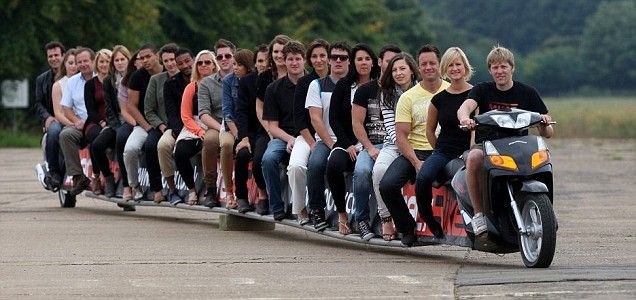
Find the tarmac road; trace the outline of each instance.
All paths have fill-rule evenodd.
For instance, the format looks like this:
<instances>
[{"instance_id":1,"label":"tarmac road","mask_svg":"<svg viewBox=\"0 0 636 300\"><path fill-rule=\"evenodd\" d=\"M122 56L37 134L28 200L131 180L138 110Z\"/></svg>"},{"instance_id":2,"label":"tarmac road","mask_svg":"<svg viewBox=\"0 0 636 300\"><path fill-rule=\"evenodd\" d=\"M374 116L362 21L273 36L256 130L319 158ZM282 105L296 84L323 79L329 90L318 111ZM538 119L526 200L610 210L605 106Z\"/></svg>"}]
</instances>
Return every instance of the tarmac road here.
<instances>
[{"instance_id":1,"label":"tarmac road","mask_svg":"<svg viewBox=\"0 0 636 300\"><path fill-rule=\"evenodd\" d=\"M408 249L393 249L355 244L309 233L299 229L278 225L274 232L227 232L218 230L219 214L152 207L138 207L137 212L123 212L113 204L80 196L76 208L64 209L59 207L57 196L42 189L35 179L33 165L42 157L38 150L10 149L0 150L0 298L178 298L319 299L506 298L511 297L636 299L636 201L636 140L551 140L555 173L555 210L560 224L555 258L550 269L526 269L518 253L501 256L448 246L431 246Z\"/></svg>"}]
</instances>

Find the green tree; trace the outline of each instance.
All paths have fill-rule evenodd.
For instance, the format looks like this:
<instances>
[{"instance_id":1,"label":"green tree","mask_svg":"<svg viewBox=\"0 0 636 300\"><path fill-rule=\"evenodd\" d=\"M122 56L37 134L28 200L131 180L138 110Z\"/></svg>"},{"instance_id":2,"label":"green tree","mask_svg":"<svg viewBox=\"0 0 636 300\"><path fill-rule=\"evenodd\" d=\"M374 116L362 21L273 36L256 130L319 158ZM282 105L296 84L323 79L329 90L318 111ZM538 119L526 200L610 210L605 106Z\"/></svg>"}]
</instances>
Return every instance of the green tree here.
<instances>
[{"instance_id":1,"label":"green tree","mask_svg":"<svg viewBox=\"0 0 636 300\"><path fill-rule=\"evenodd\" d=\"M636 3L632 1L621 1L619 2L604 2L600 4L596 13L589 18L584 29L582 40L583 61L587 71L586 75L590 83L605 88L611 88L625 90L633 90L636 85L636 40L633 36L636 32Z\"/></svg>"}]
</instances>

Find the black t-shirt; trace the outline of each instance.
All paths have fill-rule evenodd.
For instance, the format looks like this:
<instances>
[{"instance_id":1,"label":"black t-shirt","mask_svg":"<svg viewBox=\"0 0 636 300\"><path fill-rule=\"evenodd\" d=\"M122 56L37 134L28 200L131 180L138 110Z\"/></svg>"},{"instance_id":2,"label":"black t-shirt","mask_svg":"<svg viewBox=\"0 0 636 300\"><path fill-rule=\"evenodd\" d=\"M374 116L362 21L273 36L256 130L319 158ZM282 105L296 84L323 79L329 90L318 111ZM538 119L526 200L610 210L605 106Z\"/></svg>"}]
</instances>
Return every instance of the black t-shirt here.
<instances>
[{"instance_id":1,"label":"black t-shirt","mask_svg":"<svg viewBox=\"0 0 636 300\"><path fill-rule=\"evenodd\" d=\"M264 120L273 121L278 121L278 127L287 133L293 136L298 136L294 126L293 113L294 95L295 93L296 85L290 81L287 76L286 76L275 81L268 86L265 93L265 99L263 117Z\"/></svg>"},{"instance_id":2,"label":"black t-shirt","mask_svg":"<svg viewBox=\"0 0 636 300\"><path fill-rule=\"evenodd\" d=\"M534 88L517 81L513 81L513 87L506 91L502 91L496 88L495 82L485 82L474 86L467 98L474 99L478 104L479 114L496 109L513 108L522 109L543 114L547 114L548 110L538 93ZM480 143L484 141L504 137L501 132L496 131L486 127L478 127L476 133L476 143ZM527 135L527 130L521 134Z\"/></svg>"},{"instance_id":3,"label":"black t-shirt","mask_svg":"<svg viewBox=\"0 0 636 300\"><path fill-rule=\"evenodd\" d=\"M354 96L353 103L367 109L367 113L364 122L365 128L369 139L372 144L382 144L386 135L386 130L384 126L384 122L382 116L382 112L380 106L380 89L377 80L373 80L360 86L357 90Z\"/></svg>"},{"instance_id":4,"label":"black t-shirt","mask_svg":"<svg viewBox=\"0 0 636 300\"><path fill-rule=\"evenodd\" d=\"M431 101L432 105L437 109L437 117L439 125L441 129L437 141L436 150L446 154L458 156L470 147L470 142L471 132L463 130L459 128L459 122L457 116L458 109L467 98L469 91L458 94L454 94L450 93L446 90L434 95Z\"/></svg>"},{"instance_id":5,"label":"black t-shirt","mask_svg":"<svg viewBox=\"0 0 636 300\"><path fill-rule=\"evenodd\" d=\"M132 74L128 83L128 88L139 92L139 101L137 106L141 114L145 117L144 101L146 92L149 82L151 76L149 72L144 68L142 68L137 70Z\"/></svg>"}]
</instances>

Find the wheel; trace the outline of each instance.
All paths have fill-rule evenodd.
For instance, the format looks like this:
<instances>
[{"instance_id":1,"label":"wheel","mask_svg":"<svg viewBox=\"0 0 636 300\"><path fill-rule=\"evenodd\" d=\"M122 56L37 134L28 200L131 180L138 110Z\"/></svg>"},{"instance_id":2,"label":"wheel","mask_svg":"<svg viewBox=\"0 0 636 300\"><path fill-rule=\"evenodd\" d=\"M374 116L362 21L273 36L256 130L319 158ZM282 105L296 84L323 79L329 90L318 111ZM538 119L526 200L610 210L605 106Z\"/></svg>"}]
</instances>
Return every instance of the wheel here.
<instances>
[{"instance_id":1,"label":"wheel","mask_svg":"<svg viewBox=\"0 0 636 300\"><path fill-rule=\"evenodd\" d=\"M526 234L519 234L521 256L526 267L533 268L546 268L550 266L554 256L556 244L556 219L551 202L546 194L532 193L522 194L519 198L519 203L523 203L523 208L521 213L521 217L526 229Z\"/></svg>"},{"instance_id":2,"label":"wheel","mask_svg":"<svg viewBox=\"0 0 636 300\"><path fill-rule=\"evenodd\" d=\"M58 192L58 197L60 202L60 206L64 208L71 208L76 206L76 196L71 194L69 191L67 191L60 189Z\"/></svg>"}]
</instances>

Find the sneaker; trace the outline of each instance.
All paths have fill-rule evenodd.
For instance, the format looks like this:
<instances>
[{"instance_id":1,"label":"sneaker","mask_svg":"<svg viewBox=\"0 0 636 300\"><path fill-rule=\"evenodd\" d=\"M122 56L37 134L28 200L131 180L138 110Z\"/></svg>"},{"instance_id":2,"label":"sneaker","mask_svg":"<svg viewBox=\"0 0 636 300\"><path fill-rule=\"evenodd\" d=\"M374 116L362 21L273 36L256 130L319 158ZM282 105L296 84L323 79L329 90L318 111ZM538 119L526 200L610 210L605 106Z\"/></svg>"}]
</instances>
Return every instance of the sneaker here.
<instances>
[{"instance_id":1,"label":"sneaker","mask_svg":"<svg viewBox=\"0 0 636 300\"><path fill-rule=\"evenodd\" d=\"M281 221L287 217L287 212L286 214L283 210L283 212L274 213L273 217L275 221Z\"/></svg>"},{"instance_id":2,"label":"sneaker","mask_svg":"<svg viewBox=\"0 0 636 300\"><path fill-rule=\"evenodd\" d=\"M359 222L358 223L358 229L360 233L360 236L363 240L368 241L374 237L376 235L375 234L371 232L369 224L367 221L361 221Z\"/></svg>"},{"instance_id":3,"label":"sneaker","mask_svg":"<svg viewBox=\"0 0 636 300\"><path fill-rule=\"evenodd\" d=\"M317 231L324 231L329 225L326 221L325 214L324 210L318 209L319 210L314 210L310 213L314 227Z\"/></svg>"},{"instance_id":4,"label":"sneaker","mask_svg":"<svg viewBox=\"0 0 636 300\"><path fill-rule=\"evenodd\" d=\"M127 202L132 200L133 199L132 188L130 187L124 187L123 190L122 196L122 200L123 200Z\"/></svg>"},{"instance_id":5,"label":"sneaker","mask_svg":"<svg viewBox=\"0 0 636 300\"><path fill-rule=\"evenodd\" d=\"M269 211L268 199L261 199L257 202L256 209L256 213L258 213L260 215L266 215L270 212Z\"/></svg>"},{"instance_id":6,"label":"sneaker","mask_svg":"<svg viewBox=\"0 0 636 300\"><path fill-rule=\"evenodd\" d=\"M114 197L116 192L116 184L113 176L108 176L110 177L105 177L105 181L106 183L104 189L104 195L109 198L112 197Z\"/></svg>"},{"instance_id":7,"label":"sneaker","mask_svg":"<svg viewBox=\"0 0 636 300\"><path fill-rule=\"evenodd\" d=\"M207 189L206 198L202 205L203 205L209 208L220 207L221 203L216 199L216 187L211 187Z\"/></svg>"},{"instance_id":8,"label":"sneaker","mask_svg":"<svg viewBox=\"0 0 636 300\"><path fill-rule=\"evenodd\" d=\"M485 216L481 213L478 213L472 218L471 222L473 230L475 236L479 236L487 231L487 225Z\"/></svg>"},{"instance_id":9,"label":"sneaker","mask_svg":"<svg viewBox=\"0 0 636 300\"><path fill-rule=\"evenodd\" d=\"M70 192L71 195L77 195L88 188L90 186L91 180L83 174L79 174L81 175L74 175L73 178L73 186Z\"/></svg>"},{"instance_id":10,"label":"sneaker","mask_svg":"<svg viewBox=\"0 0 636 300\"><path fill-rule=\"evenodd\" d=\"M246 213L254 210L253 206L251 205L247 199L239 199L241 198L237 199L238 205L237 209L239 213Z\"/></svg>"},{"instance_id":11,"label":"sneaker","mask_svg":"<svg viewBox=\"0 0 636 300\"><path fill-rule=\"evenodd\" d=\"M144 196L144 194L141 190L139 186L135 187L133 187L132 190L133 200L138 201L139 201L143 200Z\"/></svg>"},{"instance_id":12,"label":"sneaker","mask_svg":"<svg viewBox=\"0 0 636 300\"><path fill-rule=\"evenodd\" d=\"M169 192L168 199L170 204L175 205L175 206L178 204L183 202L184 201L182 197L181 197L176 189L174 190Z\"/></svg>"}]
</instances>

